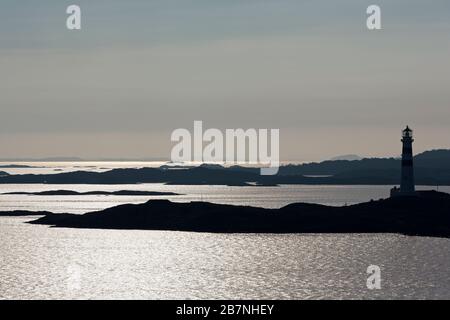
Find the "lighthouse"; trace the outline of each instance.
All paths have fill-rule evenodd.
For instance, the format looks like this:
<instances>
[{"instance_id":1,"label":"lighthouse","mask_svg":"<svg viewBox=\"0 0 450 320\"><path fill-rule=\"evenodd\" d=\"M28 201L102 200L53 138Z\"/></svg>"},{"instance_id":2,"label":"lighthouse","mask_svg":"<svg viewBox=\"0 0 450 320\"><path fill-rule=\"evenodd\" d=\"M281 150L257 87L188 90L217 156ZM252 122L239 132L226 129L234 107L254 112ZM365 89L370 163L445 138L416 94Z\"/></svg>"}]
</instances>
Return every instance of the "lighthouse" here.
<instances>
[{"instance_id":1,"label":"lighthouse","mask_svg":"<svg viewBox=\"0 0 450 320\"><path fill-rule=\"evenodd\" d=\"M402 140L401 138L402 146L402 150L401 173L401 180L400 189L394 187L391 191L391 196L408 196L415 195L414 169L413 162L413 156L412 145L414 141L413 136L413 131L407 126L402 132Z\"/></svg>"},{"instance_id":2,"label":"lighthouse","mask_svg":"<svg viewBox=\"0 0 450 320\"><path fill-rule=\"evenodd\" d=\"M407 126L402 133L402 141L401 139L403 145L402 150L401 178L400 193L404 195L414 194L415 190L414 175L413 158L412 143L414 142L413 135L413 131Z\"/></svg>"}]
</instances>

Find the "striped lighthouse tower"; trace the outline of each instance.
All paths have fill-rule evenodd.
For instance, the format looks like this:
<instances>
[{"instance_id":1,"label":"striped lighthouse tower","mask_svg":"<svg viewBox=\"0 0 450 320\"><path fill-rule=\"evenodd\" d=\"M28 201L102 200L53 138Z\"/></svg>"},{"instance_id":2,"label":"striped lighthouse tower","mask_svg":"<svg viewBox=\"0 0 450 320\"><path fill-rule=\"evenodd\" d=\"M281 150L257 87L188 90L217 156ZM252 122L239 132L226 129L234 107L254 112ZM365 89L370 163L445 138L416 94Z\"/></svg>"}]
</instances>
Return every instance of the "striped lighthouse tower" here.
<instances>
[{"instance_id":1,"label":"striped lighthouse tower","mask_svg":"<svg viewBox=\"0 0 450 320\"><path fill-rule=\"evenodd\" d=\"M401 178L400 193L403 195L413 195L415 192L414 171L413 162L413 158L412 143L414 142L413 135L413 131L407 126L402 133L402 140L403 145L402 152L402 157Z\"/></svg>"}]
</instances>

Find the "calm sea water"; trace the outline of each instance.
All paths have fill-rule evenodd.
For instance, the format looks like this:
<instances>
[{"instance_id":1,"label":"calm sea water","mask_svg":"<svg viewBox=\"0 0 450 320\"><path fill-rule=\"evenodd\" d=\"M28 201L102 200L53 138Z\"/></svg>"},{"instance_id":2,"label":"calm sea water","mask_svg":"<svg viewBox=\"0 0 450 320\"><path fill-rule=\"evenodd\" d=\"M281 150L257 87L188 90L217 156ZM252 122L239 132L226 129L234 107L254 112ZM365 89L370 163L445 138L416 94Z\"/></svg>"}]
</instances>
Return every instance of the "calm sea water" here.
<instances>
[{"instance_id":1,"label":"calm sea water","mask_svg":"<svg viewBox=\"0 0 450 320\"><path fill-rule=\"evenodd\" d=\"M98 210L125 203L141 203L151 199L165 198L174 201L204 201L227 204L248 205L272 208L280 207L295 202L309 202L333 205L349 204L389 196L389 186L320 186L286 185L278 187L240 187L218 186L172 186L161 184L106 185L56 185L34 184L30 185L10 184L4 185L0 184L0 211L17 210L29 210L33 211L44 210L56 212L84 213L89 211ZM120 196L100 195L78 196L45 196L23 195L1 195L2 193L17 192L36 192L50 190L60 190L62 189L82 192L91 191L103 191L136 190L174 192L181 195L175 196Z\"/></svg>"},{"instance_id":2,"label":"calm sea water","mask_svg":"<svg viewBox=\"0 0 450 320\"><path fill-rule=\"evenodd\" d=\"M340 235L323 234L319 235L221 234L176 232L64 229L26 224L30 217L0 217L0 299L48 299L57 298L80 299L178 299L191 298L228 299L327 299L429 298L450 299L450 239L412 237L385 234L377 235L358 234ZM348 204L388 196L390 186L297 186L265 187L182 186L166 186L159 184L140 185L61 185L0 185L0 192L66 189L81 191L106 190L133 190L172 191L185 195L169 197L175 201L201 200L222 203L254 205L268 207L279 207L292 202L313 202L334 205ZM51 196L47 197L0 195L0 211L18 209L81 213L104 208L123 203L140 203L156 197L77 196L73 197ZM373 264L381 266L381 290L367 290L367 267Z\"/></svg>"}]
</instances>

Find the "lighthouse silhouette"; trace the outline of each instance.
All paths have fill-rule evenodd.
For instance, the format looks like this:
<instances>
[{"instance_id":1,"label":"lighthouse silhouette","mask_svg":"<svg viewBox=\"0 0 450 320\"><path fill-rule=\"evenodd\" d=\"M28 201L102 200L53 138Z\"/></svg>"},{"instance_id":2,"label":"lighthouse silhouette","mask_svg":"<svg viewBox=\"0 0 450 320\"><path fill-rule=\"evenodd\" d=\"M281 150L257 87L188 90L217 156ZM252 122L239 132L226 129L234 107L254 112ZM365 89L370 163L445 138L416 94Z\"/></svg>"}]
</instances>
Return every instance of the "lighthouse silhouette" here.
<instances>
[{"instance_id":1,"label":"lighthouse silhouette","mask_svg":"<svg viewBox=\"0 0 450 320\"><path fill-rule=\"evenodd\" d=\"M414 173L413 160L412 143L414 142L413 135L413 131L407 126L402 133L402 140L401 140L403 144L402 153L401 181L400 189L400 193L405 194L412 194L415 192Z\"/></svg>"},{"instance_id":2,"label":"lighthouse silhouette","mask_svg":"<svg viewBox=\"0 0 450 320\"><path fill-rule=\"evenodd\" d=\"M412 145L414 141L413 136L413 131L407 126L402 132L402 137L401 141L403 145L402 148L401 176L400 189L394 187L391 191L391 196L415 195L414 169L413 162L413 154Z\"/></svg>"},{"instance_id":3,"label":"lighthouse silhouette","mask_svg":"<svg viewBox=\"0 0 450 320\"><path fill-rule=\"evenodd\" d=\"M414 141L413 132L409 126L405 126L407 127L402 131L402 142L403 146L402 151L402 175L400 184L400 188L394 187L391 191L391 197L402 196L412 196L416 194L416 190L414 182L414 162L412 149L412 145Z\"/></svg>"}]
</instances>

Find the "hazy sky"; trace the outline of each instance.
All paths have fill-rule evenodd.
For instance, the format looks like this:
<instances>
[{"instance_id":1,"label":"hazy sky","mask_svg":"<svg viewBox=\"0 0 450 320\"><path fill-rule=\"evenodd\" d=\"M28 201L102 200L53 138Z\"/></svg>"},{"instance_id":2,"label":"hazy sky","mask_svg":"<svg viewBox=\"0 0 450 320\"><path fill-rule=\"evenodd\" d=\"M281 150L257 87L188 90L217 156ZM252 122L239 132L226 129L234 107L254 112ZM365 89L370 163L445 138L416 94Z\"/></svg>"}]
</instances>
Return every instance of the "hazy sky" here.
<instances>
[{"instance_id":1,"label":"hazy sky","mask_svg":"<svg viewBox=\"0 0 450 320\"><path fill-rule=\"evenodd\" d=\"M450 148L450 0L390 0L386 1L344 0L192 0L124 1L114 0L32 1L2 0L0 6L0 158L20 157L75 156L89 158L126 157L170 157L170 133L177 128L192 128L194 120L202 120L206 128L280 128L282 160L319 160L342 154L354 153L366 156L391 156L400 154L400 130L408 123L416 132L415 152L436 148ZM66 30L66 6L77 3L82 8L82 31ZM381 5L383 31L366 30L366 7L371 4Z\"/></svg>"}]
</instances>

